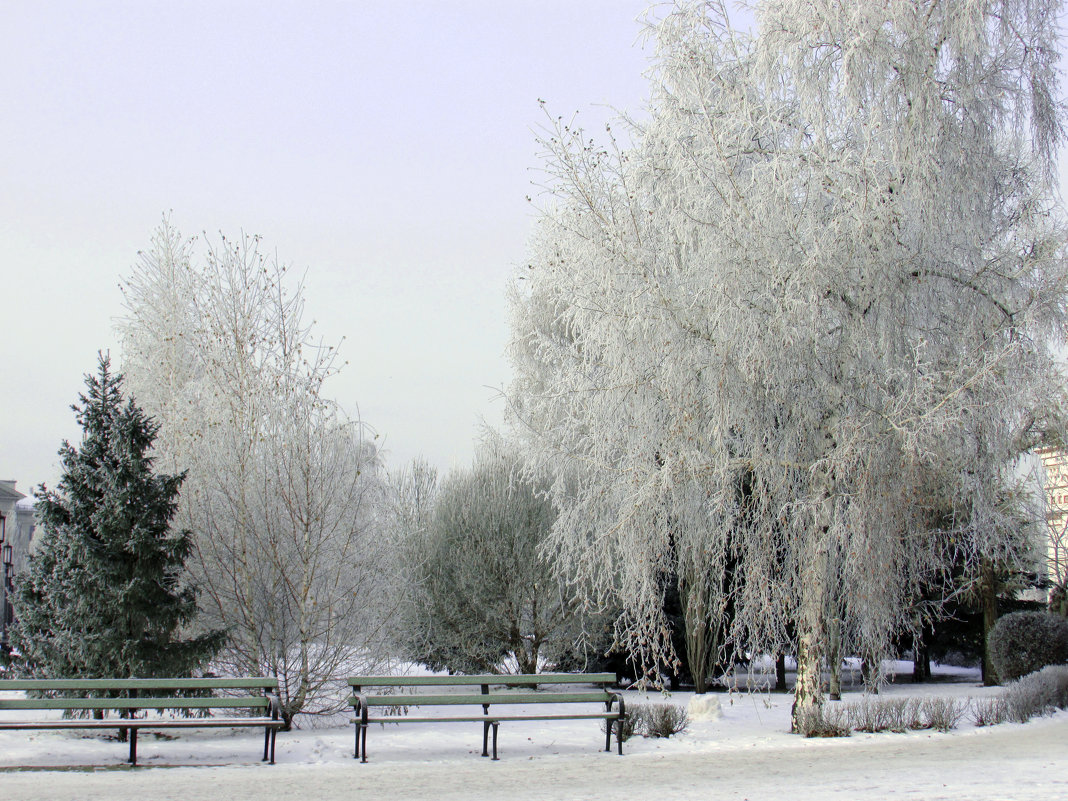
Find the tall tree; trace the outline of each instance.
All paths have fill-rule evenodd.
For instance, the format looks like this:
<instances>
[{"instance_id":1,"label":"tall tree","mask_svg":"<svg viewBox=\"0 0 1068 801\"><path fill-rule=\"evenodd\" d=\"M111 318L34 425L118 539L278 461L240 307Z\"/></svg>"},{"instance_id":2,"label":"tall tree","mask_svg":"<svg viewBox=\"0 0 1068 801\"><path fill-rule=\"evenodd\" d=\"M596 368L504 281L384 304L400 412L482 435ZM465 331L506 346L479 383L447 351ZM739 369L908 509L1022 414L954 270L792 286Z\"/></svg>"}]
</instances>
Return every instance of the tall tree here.
<instances>
[{"instance_id":1,"label":"tall tree","mask_svg":"<svg viewBox=\"0 0 1068 801\"><path fill-rule=\"evenodd\" d=\"M793 640L798 658L793 727L806 732L818 718L828 617L862 654L883 654L895 630L912 625L911 602L957 562L1019 562L1013 536L1026 494L1016 491L1016 459L1064 421L1064 380L1053 353L1063 340L1066 280L1064 223L1051 191L1052 157L1064 131L1056 91L1056 2L897 0L877 4L783 0L756 5L758 34L735 32L720 2L679 2L656 27L657 57L648 122L632 128L633 148L600 147L563 122L551 124L545 142L554 203L545 211L514 295L515 408L535 463L557 475L553 496L561 510L550 542L560 563L586 572L603 593L623 599L621 633L648 667L670 657L656 577L672 559L732 566L728 591L734 615L729 640L749 651L777 652ZM931 508L949 501L949 525L931 526Z\"/></svg>"},{"instance_id":2,"label":"tall tree","mask_svg":"<svg viewBox=\"0 0 1068 801\"><path fill-rule=\"evenodd\" d=\"M464 672L498 671L511 661L519 673L536 673L546 648L573 640L576 610L567 600L565 585L554 577L551 564L538 551L549 532L554 515L551 502L541 494L541 488L522 477L521 463L503 442L497 439L483 444L472 468L455 470L446 477L436 495L433 511L422 525L409 528L399 542L406 582L400 617L408 657L436 669Z\"/></svg>"},{"instance_id":3,"label":"tall tree","mask_svg":"<svg viewBox=\"0 0 1068 801\"><path fill-rule=\"evenodd\" d=\"M184 476L156 473L150 453L159 425L122 394L122 376L111 372L108 357L101 354L98 375L86 377L87 393L80 396L81 405L73 407L84 437L77 448L65 442L59 452L64 470L56 490L39 487L35 512L41 534L25 576L20 577L15 598L16 620L13 636L18 669L30 675L53 677L178 677L190 675L213 657L224 639L221 631L183 639L183 629L197 614L197 594L183 567L193 548L190 531L171 529Z\"/></svg>"},{"instance_id":4,"label":"tall tree","mask_svg":"<svg viewBox=\"0 0 1068 801\"><path fill-rule=\"evenodd\" d=\"M260 254L257 238L224 239L200 251L165 221L123 287L129 314L122 324L124 363L135 394L164 422L158 447L159 459L188 467L187 487L179 515L194 534L196 574L205 591L205 614L229 628L231 636L220 658L236 670L262 672L279 677L284 717L288 724L298 712L333 712L342 704L335 683L351 671L372 669L383 652L377 645L389 616L376 607L384 596L383 543L376 530L381 485L378 452L367 430L324 394L324 384L336 371L336 348L317 341L303 320L302 288L289 280L285 266Z\"/></svg>"}]
</instances>

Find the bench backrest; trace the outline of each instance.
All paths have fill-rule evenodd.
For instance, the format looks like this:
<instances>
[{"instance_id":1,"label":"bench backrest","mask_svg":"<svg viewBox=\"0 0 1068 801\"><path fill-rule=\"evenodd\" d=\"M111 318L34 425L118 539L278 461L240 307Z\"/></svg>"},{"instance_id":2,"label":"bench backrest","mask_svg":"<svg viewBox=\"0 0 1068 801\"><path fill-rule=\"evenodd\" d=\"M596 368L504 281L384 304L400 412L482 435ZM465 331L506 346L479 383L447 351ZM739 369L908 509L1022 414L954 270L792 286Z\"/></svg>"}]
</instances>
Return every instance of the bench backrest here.
<instances>
[{"instance_id":1,"label":"bench backrest","mask_svg":"<svg viewBox=\"0 0 1068 801\"><path fill-rule=\"evenodd\" d=\"M119 679L0 679L0 691L9 690L45 691L51 690L90 691L135 690L246 689L278 690L278 678L261 677L243 678L220 677L220 678L142 678Z\"/></svg>"},{"instance_id":2,"label":"bench backrest","mask_svg":"<svg viewBox=\"0 0 1068 801\"><path fill-rule=\"evenodd\" d=\"M615 697L608 688L616 683L615 673L580 674L548 673L511 675L488 674L445 676L354 676L346 679L355 694L359 694L366 688L410 688L414 689L471 688L468 692L443 693L438 692L420 693L360 694L360 700L368 706L392 706L498 704L605 703L610 701ZM527 689L535 685L595 685L602 689L565 692L550 692ZM348 702L355 706L357 699L355 695ZM480 687L481 692L472 692L475 686Z\"/></svg>"},{"instance_id":3,"label":"bench backrest","mask_svg":"<svg viewBox=\"0 0 1068 801\"><path fill-rule=\"evenodd\" d=\"M611 692L604 690L578 693L524 692L471 693L423 695L365 695L361 697L368 706L416 706L423 705L436 706L522 704L585 703L606 703L614 698Z\"/></svg>"},{"instance_id":4,"label":"bench backrest","mask_svg":"<svg viewBox=\"0 0 1068 801\"><path fill-rule=\"evenodd\" d=\"M348 685L356 690L366 687L423 687L446 686L490 686L521 687L534 685L587 684L602 686L610 686L616 684L616 675L611 673L572 674L564 673L546 673L542 674L485 674L442 676L354 676L347 679Z\"/></svg>"},{"instance_id":5,"label":"bench backrest","mask_svg":"<svg viewBox=\"0 0 1068 801\"><path fill-rule=\"evenodd\" d=\"M267 693L277 691L278 683L276 678L257 677L253 678L137 679L0 679L0 691L17 690L42 693L61 692L63 696L12 698L0 698L0 709L59 709L63 710L84 709L184 709L188 710L225 708L266 709L270 703ZM259 690L262 694L254 695L214 697L203 693L215 690ZM180 694L160 696L159 691Z\"/></svg>"}]
</instances>

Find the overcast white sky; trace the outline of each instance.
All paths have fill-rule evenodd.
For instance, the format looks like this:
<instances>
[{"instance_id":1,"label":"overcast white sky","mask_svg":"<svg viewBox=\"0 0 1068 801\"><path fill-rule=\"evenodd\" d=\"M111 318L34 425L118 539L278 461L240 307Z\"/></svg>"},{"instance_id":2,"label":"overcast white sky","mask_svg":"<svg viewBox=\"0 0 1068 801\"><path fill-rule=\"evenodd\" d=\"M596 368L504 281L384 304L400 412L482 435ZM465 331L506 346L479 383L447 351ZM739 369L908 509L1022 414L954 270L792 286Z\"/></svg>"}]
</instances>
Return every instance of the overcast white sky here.
<instances>
[{"instance_id":1,"label":"overcast white sky","mask_svg":"<svg viewBox=\"0 0 1068 801\"><path fill-rule=\"evenodd\" d=\"M506 283L523 257L534 212L525 200L538 176L534 129L543 121L538 99L596 132L611 114L604 105L634 112L644 104L649 51L640 48L640 24L649 0L367 0L283 2L276 0L68 0L0 0L0 478L16 478L22 491L58 478L57 450L63 437L77 442L79 432L70 409L101 348L119 354L112 323L123 312L119 284L166 211L183 234L256 232L296 273L306 272L306 311L327 343L340 341L348 365L328 391L352 413L357 413L381 435L391 467L421 454L442 470L469 461L480 415L495 424L502 415L498 390L508 381Z\"/></svg>"},{"instance_id":2,"label":"overcast white sky","mask_svg":"<svg viewBox=\"0 0 1068 801\"><path fill-rule=\"evenodd\" d=\"M70 409L101 348L119 354L112 322L123 312L119 284L167 210L183 234L258 232L267 248L306 277L306 312L327 342L339 341L349 363L328 392L382 435L391 467L421 454L442 469L469 461L479 418L501 419L497 390L507 382L505 285L524 253L533 213L526 201L538 162L534 131L543 119L538 100L597 129L608 114L598 103L634 110L643 102L648 53L638 43L646 0L432 0L323 2L132 0L81 2L0 0L0 286L3 293L0 374L0 477L17 479L20 490L57 479L60 440L80 437Z\"/></svg>"}]
</instances>

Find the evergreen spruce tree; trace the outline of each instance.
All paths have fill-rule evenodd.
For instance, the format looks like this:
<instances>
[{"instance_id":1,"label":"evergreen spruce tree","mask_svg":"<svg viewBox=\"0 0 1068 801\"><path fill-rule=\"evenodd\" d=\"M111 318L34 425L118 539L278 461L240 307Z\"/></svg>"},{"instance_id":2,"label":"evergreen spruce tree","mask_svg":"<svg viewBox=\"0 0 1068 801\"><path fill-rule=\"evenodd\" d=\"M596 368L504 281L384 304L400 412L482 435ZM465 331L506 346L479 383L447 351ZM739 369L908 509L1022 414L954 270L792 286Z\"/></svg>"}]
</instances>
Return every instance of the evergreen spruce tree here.
<instances>
[{"instance_id":1,"label":"evergreen spruce tree","mask_svg":"<svg viewBox=\"0 0 1068 801\"><path fill-rule=\"evenodd\" d=\"M73 408L84 433L78 449L65 441L59 451L64 472L55 491L39 486L36 507L42 537L16 589L14 640L17 670L27 675L65 677L187 677L211 658L222 644L224 632L213 632L182 640L180 629L197 615L196 589L186 581L184 563L191 550L191 532L170 530L184 476L155 474L149 453L159 426L132 401L123 399L121 374L111 373L109 358L101 353L98 376L86 376L88 391Z\"/></svg>"}]
</instances>

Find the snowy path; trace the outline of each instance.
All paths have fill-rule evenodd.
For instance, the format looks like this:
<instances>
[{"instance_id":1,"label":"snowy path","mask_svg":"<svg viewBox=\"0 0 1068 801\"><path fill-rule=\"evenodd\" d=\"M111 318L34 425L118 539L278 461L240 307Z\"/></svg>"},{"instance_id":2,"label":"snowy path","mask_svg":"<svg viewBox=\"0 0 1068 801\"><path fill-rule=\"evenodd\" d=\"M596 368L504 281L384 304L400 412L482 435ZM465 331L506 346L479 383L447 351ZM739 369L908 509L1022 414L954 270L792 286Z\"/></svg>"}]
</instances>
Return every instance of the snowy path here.
<instances>
[{"instance_id":1,"label":"snowy path","mask_svg":"<svg viewBox=\"0 0 1068 801\"><path fill-rule=\"evenodd\" d=\"M514 754L495 763L462 753L446 760L396 762L384 757L365 765L335 760L266 766L147 768L135 770L0 771L0 799L15 801L103 799L118 801L216 799L230 801L294 798L321 801L366 797L384 801L472 799L519 801L551 799L654 799L672 801L719 799L889 799L1047 800L1068 797L1068 714L1022 726L1008 725L943 734L857 736L838 740L807 741L787 736L762 743L745 737L741 743L721 743L719 750L640 750L620 758L613 754L554 754L524 758Z\"/></svg>"}]
</instances>

